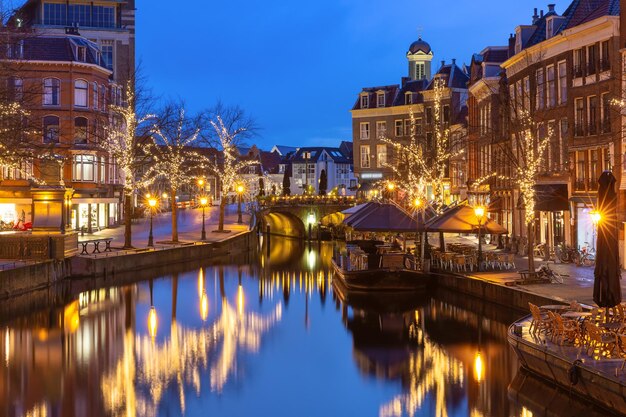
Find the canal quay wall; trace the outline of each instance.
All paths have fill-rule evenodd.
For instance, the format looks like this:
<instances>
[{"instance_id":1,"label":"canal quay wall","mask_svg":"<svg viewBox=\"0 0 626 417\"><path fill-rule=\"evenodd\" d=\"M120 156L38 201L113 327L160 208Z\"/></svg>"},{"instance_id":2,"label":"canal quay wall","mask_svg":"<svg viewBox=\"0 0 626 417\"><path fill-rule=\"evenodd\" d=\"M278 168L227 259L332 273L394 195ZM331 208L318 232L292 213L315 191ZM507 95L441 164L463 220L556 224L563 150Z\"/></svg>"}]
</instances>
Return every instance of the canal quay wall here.
<instances>
[{"instance_id":1,"label":"canal quay wall","mask_svg":"<svg viewBox=\"0 0 626 417\"><path fill-rule=\"evenodd\" d=\"M165 273L177 265L183 264L188 267L205 263L222 261L233 263L235 255L246 253L255 248L257 244L256 234L249 232L244 232L226 238L222 240L208 243L179 246L160 250L153 250L137 252L127 252L122 255L117 255L113 252L94 257L75 256L63 261L54 260L40 261L24 265L19 265L0 271L0 300L6 300L32 292L48 288L62 286L63 282L69 279L92 278L101 278L105 280L124 275L129 275L131 280L135 277L142 276L150 276L161 271Z\"/></svg>"},{"instance_id":2,"label":"canal quay wall","mask_svg":"<svg viewBox=\"0 0 626 417\"><path fill-rule=\"evenodd\" d=\"M184 245L156 250L148 250L125 252L122 256L114 252L101 254L93 257L87 256L79 256L72 258L71 269L71 278L96 277L107 277L126 272L135 271L152 270L156 268L194 261L204 261L227 256L228 254L246 252L257 245L256 233L247 231L219 241Z\"/></svg>"},{"instance_id":3,"label":"canal quay wall","mask_svg":"<svg viewBox=\"0 0 626 417\"><path fill-rule=\"evenodd\" d=\"M569 303L569 300L564 300L556 295L550 296L546 296L526 291L520 286L510 286L492 282L476 277L450 273L438 273L436 279L437 285L444 288L469 295L487 301L507 307L522 311L528 311L528 302L532 303L536 305L542 305L558 303Z\"/></svg>"}]
</instances>

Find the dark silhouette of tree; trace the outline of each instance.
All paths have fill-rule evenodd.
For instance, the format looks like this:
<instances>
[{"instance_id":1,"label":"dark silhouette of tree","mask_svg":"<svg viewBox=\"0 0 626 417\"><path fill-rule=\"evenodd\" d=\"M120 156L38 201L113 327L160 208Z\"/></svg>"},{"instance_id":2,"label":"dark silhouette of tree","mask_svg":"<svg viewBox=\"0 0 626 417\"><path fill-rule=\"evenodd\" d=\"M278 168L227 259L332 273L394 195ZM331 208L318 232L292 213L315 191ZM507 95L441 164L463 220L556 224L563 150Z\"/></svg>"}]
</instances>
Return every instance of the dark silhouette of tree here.
<instances>
[{"instance_id":1,"label":"dark silhouette of tree","mask_svg":"<svg viewBox=\"0 0 626 417\"><path fill-rule=\"evenodd\" d=\"M283 178L283 188L282 192L283 196L288 196L291 194L290 187L290 180L289 173L288 169L286 169Z\"/></svg>"},{"instance_id":2,"label":"dark silhouette of tree","mask_svg":"<svg viewBox=\"0 0 626 417\"><path fill-rule=\"evenodd\" d=\"M327 174L325 169L322 169L321 174L320 172L319 187L319 195L326 195L327 189Z\"/></svg>"}]
</instances>

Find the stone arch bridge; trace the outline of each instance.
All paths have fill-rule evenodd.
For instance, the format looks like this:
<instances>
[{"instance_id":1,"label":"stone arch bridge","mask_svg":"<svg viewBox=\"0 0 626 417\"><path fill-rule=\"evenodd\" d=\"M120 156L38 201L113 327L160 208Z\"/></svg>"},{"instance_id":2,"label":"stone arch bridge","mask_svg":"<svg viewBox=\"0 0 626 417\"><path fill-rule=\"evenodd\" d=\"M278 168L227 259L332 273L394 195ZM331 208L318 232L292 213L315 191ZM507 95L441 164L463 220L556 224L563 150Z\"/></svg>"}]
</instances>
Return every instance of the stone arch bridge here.
<instances>
[{"instance_id":1,"label":"stone arch bridge","mask_svg":"<svg viewBox=\"0 0 626 417\"><path fill-rule=\"evenodd\" d=\"M353 207L356 199L349 197L308 197L296 196L290 197L276 198L272 201L260 205L256 212L256 226L264 233L270 226L270 234L274 235L306 239L308 235L308 229L310 224L314 235L317 233L317 226L321 219L327 215Z\"/></svg>"}]
</instances>

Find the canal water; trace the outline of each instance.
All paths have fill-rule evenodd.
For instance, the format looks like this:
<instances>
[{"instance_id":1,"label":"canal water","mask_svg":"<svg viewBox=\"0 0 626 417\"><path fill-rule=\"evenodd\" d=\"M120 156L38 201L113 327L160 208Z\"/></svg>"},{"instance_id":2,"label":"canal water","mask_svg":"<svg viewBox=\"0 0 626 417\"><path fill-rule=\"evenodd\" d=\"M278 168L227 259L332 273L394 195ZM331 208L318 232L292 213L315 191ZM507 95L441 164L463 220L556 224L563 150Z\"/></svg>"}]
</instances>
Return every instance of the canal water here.
<instances>
[{"instance_id":1,"label":"canal water","mask_svg":"<svg viewBox=\"0 0 626 417\"><path fill-rule=\"evenodd\" d=\"M493 304L441 289L422 295L349 298L334 289L331 262L332 244L309 245L297 240L273 239L269 252L263 247L259 255L211 265L188 265L179 270L146 274L149 278L124 278L124 285L107 282L75 282L55 296L37 294L5 304L0 313L0 416L18 417L77 416L423 416L452 417L507 416L592 416L607 415L520 370L516 357L506 341L507 325L521 315Z\"/></svg>"}]
</instances>

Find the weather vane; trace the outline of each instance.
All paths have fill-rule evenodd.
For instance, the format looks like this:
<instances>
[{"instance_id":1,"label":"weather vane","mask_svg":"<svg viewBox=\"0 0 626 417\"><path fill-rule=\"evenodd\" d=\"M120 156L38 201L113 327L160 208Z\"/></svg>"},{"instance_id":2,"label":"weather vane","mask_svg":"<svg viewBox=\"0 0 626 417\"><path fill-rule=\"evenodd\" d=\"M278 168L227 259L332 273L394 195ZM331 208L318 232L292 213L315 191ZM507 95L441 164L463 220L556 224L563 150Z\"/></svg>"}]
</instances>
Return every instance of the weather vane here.
<instances>
[{"instance_id":1,"label":"weather vane","mask_svg":"<svg viewBox=\"0 0 626 417\"><path fill-rule=\"evenodd\" d=\"M418 37L420 38L422 37L423 29L422 25L417 27Z\"/></svg>"}]
</instances>

